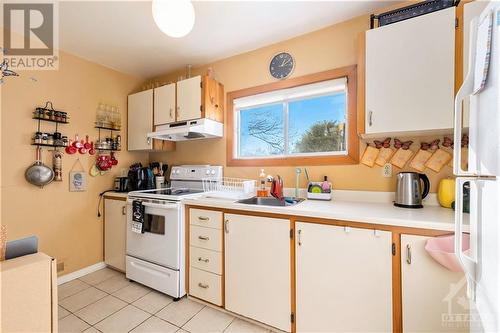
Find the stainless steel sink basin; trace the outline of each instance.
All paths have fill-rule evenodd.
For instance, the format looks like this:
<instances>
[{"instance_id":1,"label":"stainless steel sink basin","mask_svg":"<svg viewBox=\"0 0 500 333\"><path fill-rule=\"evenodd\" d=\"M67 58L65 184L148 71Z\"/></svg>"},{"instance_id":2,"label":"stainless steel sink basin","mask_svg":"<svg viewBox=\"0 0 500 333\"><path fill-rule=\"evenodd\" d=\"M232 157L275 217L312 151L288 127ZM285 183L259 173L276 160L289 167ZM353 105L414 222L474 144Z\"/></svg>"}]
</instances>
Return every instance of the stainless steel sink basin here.
<instances>
[{"instance_id":1,"label":"stainless steel sink basin","mask_svg":"<svg viewBox=\"0 0 500 333\"><path fill-rule=\"evenodd\" d=\"M290 197L285 197L285 199L281 201L273 197L252 197L252 198L240 200L236 202L239 203L251 205L274 206L293 206L298 204L304 200L304 199L300 198Z\"/></svg>"}]
</instances>

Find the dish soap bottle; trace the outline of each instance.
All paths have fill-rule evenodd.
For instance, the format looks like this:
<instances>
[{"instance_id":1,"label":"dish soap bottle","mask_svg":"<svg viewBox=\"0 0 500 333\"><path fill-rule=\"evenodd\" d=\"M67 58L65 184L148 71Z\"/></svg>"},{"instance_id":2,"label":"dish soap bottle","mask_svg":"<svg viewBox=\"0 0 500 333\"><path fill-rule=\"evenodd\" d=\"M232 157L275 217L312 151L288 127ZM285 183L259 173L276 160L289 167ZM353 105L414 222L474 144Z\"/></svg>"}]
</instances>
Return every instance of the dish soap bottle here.
<instances>
[{"instance_id":1,"label":"dish soap bottle","mask_svg":"<svg viewBox=\"0 0 500 333\"><path fill-rule=\"evenodd\" d=\"M331 188L330 184L327 179L327 176L324 176L324 180L321 185L322 191L322 193L329 193L331 192Z\"/></svg>"},{"instance_id":2,"label":"dish soap bottle","mask_svg":"<svg viewBox=\"0 0 500 333\"><path fill-rule=\"evenodd\" d=\"M259 177L259 183L257 193L257 197L267 197L268 195L268 193L266 189L266 180L267 178L263 168L261 171Z\"/></svg>"}]
</instances>

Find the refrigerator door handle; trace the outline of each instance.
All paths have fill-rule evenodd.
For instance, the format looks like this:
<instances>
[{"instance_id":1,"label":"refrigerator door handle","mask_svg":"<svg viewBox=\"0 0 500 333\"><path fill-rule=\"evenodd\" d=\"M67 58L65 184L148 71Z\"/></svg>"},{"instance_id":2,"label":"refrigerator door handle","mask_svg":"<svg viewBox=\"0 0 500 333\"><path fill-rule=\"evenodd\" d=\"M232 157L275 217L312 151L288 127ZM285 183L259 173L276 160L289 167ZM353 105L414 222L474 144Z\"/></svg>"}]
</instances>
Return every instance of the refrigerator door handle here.
<instances>
[{"instance_id":1,"label":"refrigerator door handle","mask_svg":"<svg viewBox=\"0 0 500 333\"><path fill-rule=\"evenodd\" d=\"M455 229L454 240L455 254L464 271L467 281L467 294L469 298L474 299L476 268L477 262L469 256L465 255L462 250L463 244L462 240L463 224L463 185L467 182L475 182L478 178L468 177L456 178L455 215ZM472 237L476 235L471 235Z\"/></svg>"},{"instance_id":2,"label":"refrigerator door handle","mask_svg":"<svg viewBox=\"0 0 500 333\"><path fill-rule=\"evenodd\" d=\"M462 155L461 147L463 118L462 103L465 98L473 93L474 83L475 51L476 47L477 23L477 18L472 20L470 27L470 35L469 58L468 71L462 85L456 95L454 105L454 152L453 171L456 176L474 176L476 170L472 170L471 166L469 166L469 170L463 170L461 165ZM470 110L470 114L472 114L472 110Z\"/></svg>"}]
</instances>

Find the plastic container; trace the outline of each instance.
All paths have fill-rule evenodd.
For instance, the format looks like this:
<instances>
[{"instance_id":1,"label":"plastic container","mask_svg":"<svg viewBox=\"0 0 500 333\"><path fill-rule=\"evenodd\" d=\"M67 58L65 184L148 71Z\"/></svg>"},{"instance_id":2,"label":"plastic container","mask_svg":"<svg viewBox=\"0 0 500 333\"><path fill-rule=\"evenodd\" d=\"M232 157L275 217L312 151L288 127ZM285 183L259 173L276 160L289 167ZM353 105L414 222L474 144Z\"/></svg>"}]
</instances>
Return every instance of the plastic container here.
<instances>
[{"instance_id":1,"label":"plastic container","mask_svg":"<svg viewBox=\"0 0 500 333\"><path fill-rule=\"evenodd\" d=\"M433 259L446 268L451 271L458 272L464 272L458 260L455 255L454 250L454 235L449 235L447 236L443 236L435 237L430 239L426 242L425 249ZM470 234L462 234L462 249L466 255L469 253L470 245Z\"/></svg>"}]
</instances>

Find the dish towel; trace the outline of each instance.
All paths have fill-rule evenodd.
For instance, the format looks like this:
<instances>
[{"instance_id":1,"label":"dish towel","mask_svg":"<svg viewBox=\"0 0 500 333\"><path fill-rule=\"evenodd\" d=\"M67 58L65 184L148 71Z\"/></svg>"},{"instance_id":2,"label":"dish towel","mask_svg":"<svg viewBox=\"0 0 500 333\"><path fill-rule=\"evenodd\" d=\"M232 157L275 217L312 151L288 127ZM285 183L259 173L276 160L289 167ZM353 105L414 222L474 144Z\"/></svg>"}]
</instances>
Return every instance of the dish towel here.
<instances>
[{"instance_id":1,"label":"dish towel","mask_svg":"<svg viewBox=\"0 0 500 333\"><path fill-rule=\"evenodd\" d=\"M132 204L132 224L131 229L133 232L141 234L144 233L144 224L145 208L141 200L134 200Z\"/></svg>"}]
</instances>

